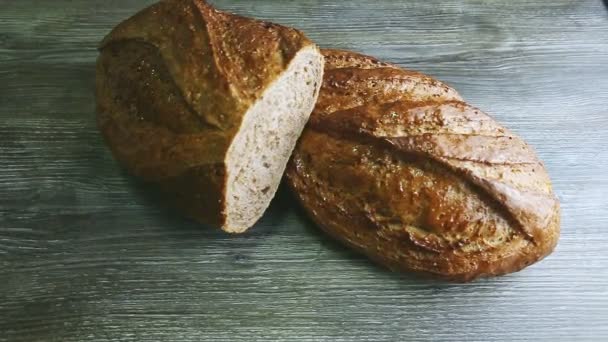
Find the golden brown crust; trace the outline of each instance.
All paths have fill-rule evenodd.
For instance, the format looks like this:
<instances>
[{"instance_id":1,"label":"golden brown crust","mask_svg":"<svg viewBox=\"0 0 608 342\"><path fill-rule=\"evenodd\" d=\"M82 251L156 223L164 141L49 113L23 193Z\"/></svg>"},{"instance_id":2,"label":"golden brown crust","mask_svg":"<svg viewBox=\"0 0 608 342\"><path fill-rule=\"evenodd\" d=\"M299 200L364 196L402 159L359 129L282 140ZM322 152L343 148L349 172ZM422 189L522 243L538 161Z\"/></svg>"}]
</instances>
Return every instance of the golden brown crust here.
<instances>
[{"instance_id":1,"label":"golden brown crust","mask_svg":"<svg viewBox=\"0 0 608 342\"><path fill-rule=\"evenodd\" d=\"M466 104L453 89L428 77L376 61L369 57L346 52L324 51L327 67L318 105L295 151L287 172L289 183L313 219L329 234L363 252L373 259L393 269L422 272L453 280L467 281L482 276L499 275L519 270L549 254L556 245L559 234L559 204L552 191L548 175L532 149L514 134L477 109Z\"/></svg>"},{"instance_id":2,"label":"golden brown crust","mask_svg":"<svg viewBox=\"0 0 608 342\"><path fill-rule=\"evenodd\" d=\"M225 158L227 150L240 127L244 114L266 89L285 69L298 51L312 43L300 32L290 28L242 17L214 9L203 0L165 0L143 10L120 24L102 41L97 66L97 102L98 126L116 158L132 173L146 180L159 183L161 187L178 199L179 205L200 221L218 226L224 223L224 201L226 182Z\"/></svg>"}]
</instances>

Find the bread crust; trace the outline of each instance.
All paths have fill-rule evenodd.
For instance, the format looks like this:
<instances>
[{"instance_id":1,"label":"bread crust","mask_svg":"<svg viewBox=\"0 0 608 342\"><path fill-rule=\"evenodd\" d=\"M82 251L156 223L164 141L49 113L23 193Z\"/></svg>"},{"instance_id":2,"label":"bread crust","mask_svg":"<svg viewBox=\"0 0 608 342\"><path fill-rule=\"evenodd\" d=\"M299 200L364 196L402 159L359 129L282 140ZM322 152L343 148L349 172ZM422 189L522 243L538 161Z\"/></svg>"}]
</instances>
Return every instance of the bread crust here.
<instances>
[{"instance_id":1,"label":"bread crust","mask_svg":"<svg viewBox=\"0 0 608 342\"><path fill-rule=\"evenodd\" d=\"M174 200L176 206L201 222L221 227L226 221L225 211L226 193L226 153L239 130L245 114L287 67L298 51L313 44L297 30L216 10L202 0L165 0L148 7L115 27L101 43L98 61L96 86L98 127L117 160L129 171L144 180L156 183Z\"/></svg>"},{"instance_id":2,"label":"bread crust","mask_svg":"<svg viewBox=\"0 0 608 342\"><path fill-rule=\"evenodd\" d=\"M319 226L333 237L362 252L374 260L392 269L419 272L454 281L469 281L478 277L499 275L517 271L543 258L553 250L559 239L560 204L552 191L549 178L541 161L524 141L477 108L470 106L450 87L425 75L405 70L370 57L343 51L325 50L326 71L318 103L292 157L287 170L288 182L305 209Z\"/></svg>"}]
</instances>

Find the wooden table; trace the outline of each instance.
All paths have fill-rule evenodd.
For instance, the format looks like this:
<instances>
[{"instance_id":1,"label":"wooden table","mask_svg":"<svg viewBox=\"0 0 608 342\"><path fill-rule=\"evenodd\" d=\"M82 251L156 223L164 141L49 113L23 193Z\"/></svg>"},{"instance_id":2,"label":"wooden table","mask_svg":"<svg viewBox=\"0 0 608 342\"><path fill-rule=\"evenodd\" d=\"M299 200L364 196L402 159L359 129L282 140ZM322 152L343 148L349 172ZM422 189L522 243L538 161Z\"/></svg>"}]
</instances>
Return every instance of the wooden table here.
<instances>
[{"instance_id":1,"label":"wooden table","mask_svg":"<svg viewBox=\"0 0 608 342\"><path fill-rule=\"evenodd\" d=\"M97 1L75 0L0 0L0 341L251 341L255 340L368 341L522 341L527 340L608 341L608 12L600 0L356 1L305 0L287 1L216 0L218 7L301 28L322 46L352 49L431 74L453 85L467 100L489 112L532 144L546 163L563 208L561 241L555 252L544 261L516 274L462 285L434 282L388 272L323 236L300 212L289 193L283 188L265 216L248 234L232 237L182 218L164 207L160 196L120 170L103 143L94 122L94 67L97 43L113 26L152 1L125 0Z\"/></svg>"}]
</instances>

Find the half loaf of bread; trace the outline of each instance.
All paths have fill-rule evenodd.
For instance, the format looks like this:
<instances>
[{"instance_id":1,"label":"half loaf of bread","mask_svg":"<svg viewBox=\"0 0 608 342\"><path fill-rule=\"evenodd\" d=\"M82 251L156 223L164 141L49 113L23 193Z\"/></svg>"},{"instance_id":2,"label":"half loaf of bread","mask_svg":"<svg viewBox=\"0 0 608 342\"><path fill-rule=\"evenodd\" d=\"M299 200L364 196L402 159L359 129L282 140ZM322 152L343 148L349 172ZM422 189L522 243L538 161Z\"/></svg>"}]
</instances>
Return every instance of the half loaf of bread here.
<instances>
[{"instance_id":1,"label":"half loaf of bread","mask_svg":"<svg viewBox=\"0 0 608 342\"><path fill-rule=\"evenodd\" d=\"M534 152L523 140L478 109L464 102L455 90L427 76L351 52L327 50L325 76L318 103L300 140L287 170L290 185L311 217L326 232L392 269L422 272L453 280L466 281L482 276L499 275L519 270L543 258L553 250L559 237L559 205L543 165Z\"/></svg>"},{"instance_id":2,"label":"half loaf of bread","mask_svg":"<svg viewBox=\"0 0 608 342\"><path fill-rule=\"evenodd\" d=\"M262 215L276 191L290 155L316 101L322 80L323 58L317 47L297 30L216 10L202 0L166 0L153 5L121 23L102 41L97 66L97 103L98 125L116 159L136 176L158 184L177 206L199 221L219 227L229 232L242 232L253 225Z\"/></svg>"}]
</instances>

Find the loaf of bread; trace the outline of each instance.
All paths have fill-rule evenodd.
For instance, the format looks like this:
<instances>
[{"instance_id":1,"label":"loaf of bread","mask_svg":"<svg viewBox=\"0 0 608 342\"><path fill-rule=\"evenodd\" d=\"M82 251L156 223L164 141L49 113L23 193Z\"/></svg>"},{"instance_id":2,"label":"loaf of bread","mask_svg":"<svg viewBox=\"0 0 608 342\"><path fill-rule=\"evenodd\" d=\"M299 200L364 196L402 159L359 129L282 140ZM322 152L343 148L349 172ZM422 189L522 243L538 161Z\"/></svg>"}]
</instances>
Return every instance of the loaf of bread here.
<instances>
[{"instance_id":1,"label":"loaf of bread","mask_svg":"<svg viewBox=\"0 0 608 342\"><path fill-rule=\"evenodd\" d=\"M274 195L294 146L314 106L322 80L323 58L317 47L297 30L216 10L202 0L166 0L151 6L118 25L101 43L97 69L97 103L98 125L116 159L129 171L142 179L158 184L176 206L200 221L235 233L244 231L258 220Z\"/></svg>"},{"instance_id":2,"label":"loaf of bread","mask_svg":"<svg viewBox=\"0 0 608 342\"><path fill-rule=\"evenodd\" d=\"M324 231L391 269L419 272L457 281L466 281L483 276L499 275L520 270L548 255L556 245L559 235L559 204L552 190L547 173L532 149L520 138L478 109L466 103L452 88L427 76L350 52L328 50L323 52L326 60L325 76L317 105L288 165L287 174L290 185L308 213Z\"/></svg>"}]
</instances>

